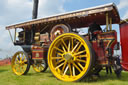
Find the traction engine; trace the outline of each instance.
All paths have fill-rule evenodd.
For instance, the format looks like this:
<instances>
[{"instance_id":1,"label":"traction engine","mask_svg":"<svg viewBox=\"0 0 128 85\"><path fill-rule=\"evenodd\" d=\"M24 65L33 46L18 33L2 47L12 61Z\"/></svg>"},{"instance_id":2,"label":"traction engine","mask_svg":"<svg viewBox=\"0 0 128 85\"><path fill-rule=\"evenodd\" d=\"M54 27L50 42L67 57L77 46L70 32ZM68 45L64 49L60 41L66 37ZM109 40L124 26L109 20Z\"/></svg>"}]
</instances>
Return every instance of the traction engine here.
<instances>
[{"instance_id":1,"label":"traction engine","mask_svg":"<svg viewBox=\"0 0 128 85\"><path fill-rule=\"evenodd\" d=\"M124 22L120 23L121 20L116 7L115 4L111 3L112 4L108 4L100 6L87 9L80 10L73 12L63 14L30 21L17 24L8 26L6 28L9 32L11 36L11 32L10 31L12 28L14 31L14 38L11 37L12 41L13 41L14 45L18 45L22 47L24 51L20 51L16 52L12 58L12 60L11 64L13 72L17 75L25 75L29 70L31 65L36 72L44 72L49 67L54 76L58 79L64 81L79 81L82 79L92 75L98 75L101 70L105 68L108 74L108 71L112 72L113 67L114 71L119 78L121 73L122 67L124 68L122 69L128 70L128 66L127 62L128 60L127 56L126 51L123 51L128 48L123 44L128 43L124 40L128 38L124 32L127 32L126 29L128 26L126 22ZM119 44L117 41L117 33L112 27L113 24L119 24L120 26L121 40L122 52L122 62L119 61L121 61L119 56L114 56L114 50L117 49L119 50ZM86 34L82 35L78 33L77 29L82 29L80 28L88 29L88 32ZM101 26L105 26L104 30Z\"/></svg>"}]
</instances>

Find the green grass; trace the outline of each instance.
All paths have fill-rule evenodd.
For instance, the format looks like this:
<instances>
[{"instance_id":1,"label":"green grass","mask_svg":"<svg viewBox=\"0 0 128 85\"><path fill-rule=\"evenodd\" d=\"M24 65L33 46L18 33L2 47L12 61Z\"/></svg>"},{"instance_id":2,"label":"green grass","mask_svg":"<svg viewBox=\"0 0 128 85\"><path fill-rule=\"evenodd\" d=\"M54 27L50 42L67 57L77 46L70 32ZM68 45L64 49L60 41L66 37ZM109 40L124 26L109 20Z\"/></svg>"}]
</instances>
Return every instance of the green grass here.
<instances>
[{"instance_id":1,"label":"green grass","mask_svg":"<svg viewBox=\"0 0 128 85\"><path fill-rule=\"evenodd\" d=\"M33 70L31 66L31 68L27 75L19 76L18 76L14 74L13 73L10 66L0 66L0 85L128 85L128 72L122 72L122 76L119 80L114 73L111 76L110 74L106 75L106 74L103 70L101 73L101 77L94 81L94 80L89 81L85 80L87 81L75 82L64 82L56 79L48 69L46 72L42 73L37 73L34 71Z\"/></svg>"}]
</instances>

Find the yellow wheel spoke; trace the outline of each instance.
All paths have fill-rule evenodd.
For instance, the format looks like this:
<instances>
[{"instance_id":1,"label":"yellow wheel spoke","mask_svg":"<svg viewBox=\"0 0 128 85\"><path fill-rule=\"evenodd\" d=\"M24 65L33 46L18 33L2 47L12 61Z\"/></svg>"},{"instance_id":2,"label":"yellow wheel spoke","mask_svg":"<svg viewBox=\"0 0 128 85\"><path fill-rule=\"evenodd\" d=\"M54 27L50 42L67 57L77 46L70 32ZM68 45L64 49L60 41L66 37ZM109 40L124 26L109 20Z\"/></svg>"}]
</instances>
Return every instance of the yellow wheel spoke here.
<instances>
[{"instance_id":1,"label":"yellow wheel spoke","mask_svg":"<svg viewBox=\"0 0 128 85\"><path fill-rule=\"evenodd\" d=\"M18 71L20 74L21 70L20 72L20 67L18 67Z\"/></svg>"},{"instance_id":2,"label":"yellow wheel spoke","mask_svg":"<svg viewBox=\"0 0 128 85\"><path fill-rule=\"evenodd\" d=\"M73 76L75 76L75 67L73 65Z\"/></svg>"},{"instance_id":3,"label":"yellow wheel spoke","mask_svg":"<svg viewBox=\"0 0 128 85\"><path fill-rule=\"evenodd\" d=\"M41 71L41 68L39 63L39 71Z\"/></svg>"},{"instance_id":4,"label":"yellow wheel spoke","mask_svg":"<svg viewBox=\"0 0 128 85\"><path fill-rule=\"evenodd\" d=\"M79 44L78 42L72 50L72 54L76 48L77 48Z\"/></svg>"},{"instance_id":5,"label":"yellow wheel spoke","mask_svg":"<svg viewBox=\"0 0 128 85\"><path fill-rule=\"evenodd\" d=\"M15 68L15 71L18 72L18 68Z\"/></svg>"},{"instance_id":6,"label":"yellow wheel spoke","mask_svg":"<svg viewBox=\"0 0 128 85\"><path fill-rule=\"evenodd\" d=\"M16 57L16 61L19 61L18 58L19 57Z\"/></svg>"},{"instance_id":7,"label":"yellow wheel spoke","mask_svg":"<svg viewBox=\"0 0 128 85\"><path fill-rule=\"evenodd\" d=\"M19 62L20 60L20 58L18 54L16 57L16 58Z\"/></svg>"},{"instance_id":8,"label":"yellow wheel spoke","mask_svg":"<svg viewBox=\"0 0 128 85\"><path fill-rule=\"evenodd\" d=\"M25 71L26 66L23 66L23 71Z\"/></svg>"},{"instance_id":9,"label":"yellow wheel spoke","mask_svg":"<svg viewBox=\"0 0 128 85\"><path fill-rule=\"evenodd\" d=\"M72 72L70 62L68 65L70 73L71 77L72 76Z\"/></svg>"},{"instance_id":10,"label":"yellow wheel spoke","mask_svg":"<svg viewBox=\"0 0 128 85\"><path fill-rule=\"evenodd\" d=\"M65 64L63 63L62 63L55 68L56 69L57 69L63 65Z\"/></svg>"},{"instance_id":11,"label":"yellow wheel spoke","mask_svg":"<svg viewBox=\"0 0 128 85\"><path fill-rule=\"evenodd\" d=\"M67 61L65 61L62 69L62 71L63 73L66 66L67 62Z\"/></svg>"},{"instance_id":12,"label":"yellow wheel spoke","mask_svg":"<svg viewBox=\"0 0 128 85\"><path fill-rule=\"evenodd\" d=\"M84 60L76 59L76 61L86 63L86 61Z\"/></svg>"},{"instance_id":13,"label":"yellow wheel spoke","mask_svg":"<svg viewBox=\"0 0 128 85\"><path fill-rule=\"evenodd\" d=\"M17 60L16 59L15 64L19 64L19 61Z\"/></svg>"},{"instance_id":14,"label":"yellow wheel spoke","mask_svg":"<svg viewBox=\"0 0 128 85\"><path fill-rule=\"evenodd\" d=\"M44 67L45 66L41 65L42 69L44 69Z\"/></svg>"},{"instance_id":15,"label":"yellow wheel spoke","mask_svg":"<svg viewBox=\"0 0 128 85\"><path fill-rule=\"evenodd\" d=\"M63 55L64 54L58 53L56 53L62 57Z\"/></svg>"},{"instance_id":16,"label":"yellow wheel spoke","mask_svg":"<svg viewBox=\"0 0 128 85\"><path fill-rule=\"evenodd\" d=\"M19 67L19 72L21 72L20 65Z\"/></svg>"},{"instance_id":17,"label":"yellow wheel spoke","mask_svg":"<svg viewBox=\"0 0 128 85\"><path fill-rule=\"evenodd\" d=\"M22 65L21 67L21 72L23 73L24 72L23 67Z\"/></svg>"},{"instance_id":18,"label":"yellow wheel spoke","mask_svg":"<svg viewBox=\"0 0 128 85\"><path fill-rule=\"evenodd\" d=\"M37 68L39 71L39 64L37 64Z\"/></svg>"},{"instance_id":19,"label":"yellow wheel spoke","mask_svg":"<svg viewBox=\"0 0 128 85\"><path fill-rule=\"evenodd\" d=\"M64 53L64 51L56 47L54 47L55 49L63 53Z\"/></svg>"},{"instance_id":20,"label":"yellow wheel spoke","mask_svg":"<svg viewBox=\"0 0 128 85\"><path fill-rule=\"evenodd\" d=\"M68 68L68 64L65 70L63 75L65 75L69 67Z\"/></svg>"},{"instance_id":21,"label":"yellow wheel spoke","mask_svg":"<svg viewBox=\"0 0 128 85\"><path fill-rule=\"evenodd\" d=\"M33 64L33 68L37 68L37 65Z\"/></svg>"},{"instance_id":22,"label":"yellow wheel spoke","mask_svg":"<svg viewBox=\"0 0 128 85\"><path fill-rule=\"evenodd\" d=\"M72 65L73 64L80 73L81 71L81 70L73 61Z\"/></svg>"},{"instance_id":23,"label":"yellow wheel spoke","mask_svg":"<svg viewBox=\"0 0 128 85\"><path fill-rule=\"evenodd\" d=\"M24 54L23 62L25 59L26 59Z\"/></svg>"},{"instance_id":24,"label":"yellow wheel spoke","mask_svg":"<svg viewBox=\"0 0 128 85\"><path fill-rule=\"evenodd\" d=\"M81 43L76 50L77 53L82 45Z\"/></svg>"},{"instance_id":25,"label":"yellow wheel spoke","mask_svg":"<svg viewBox=\"0 0 128 85\"><path fill-rule=\"evenodd\" d=\"M38 69L38 66L36 65L33 66L35 67L33 68Z\"/></svg>"},{"instance_id":26,"label":"yellow wheel spoke","mask_svg":"<svg viewBox=\"0 0 128 85\"><path fill-rule=\"evenodd\" d=\"M40 64L40 71L44 70L43 69Z\"/></svg>"},{"instance_id":27,"label":"yellow wheel spoke","mask_svg":"<svg viewBox=\"0 0 128 85\"><path fill-rule=\"evenodd\" d=\"M70 42L69 40L68 49L68 53L70 50Z\"/></svg>"},{"instance_id":28,"label":"yellow wheel spoke","mask_svg":"<svg viewBox=\"0 0 128 85\"><path fill-rule=\"evenodd\" d=\"M20 61L22 61L23 54L21 53L20 57Z\"/></svg>"},{"instance_id":29,"label":"yellow wheel spoke","mask_svg":"<svg viewBox=\"0 0 128 85\"><path fill-rule=\"evenodd\" d=\"M19 64L19 60L18 57L20 56L16 57L16 60Z\"/></svg>"},{"instance_id":30,"label":"yellow wheel spoke","mask_svg":"<svg viewBox=\"0 0 128 85\"><path fill-rule=\"evenodd\" d=\"M68 48L66 44L62 38L61 40L62 42L66 48L67 50Z\"/></svg>"},{"instance_id":31,"label":"yellow wheel spoke","mask_svg":"<svg viewBox=\"0 0 128 85\"><path fill-rule=\"evenodd\" d=\"M87 51L85 50L78 52L73 55L78 55L82 53L85 53Z\"/></svg>"},{"instance_id":32,"label":"yellow wheel spoke","mask_svg":"<svg viewBox=\"0 0 128 85\"><path fill-rule=\"evenodd\" d=\"M52 59L62 59L62 57L52 57Z\"/></svg>"},{"instance_id":33,"label":"yellow wheel spoke","mask_svg":"<svg viewBox=\"0 0 128 85\"><path fill-rule=\"evenodd\" d=\"M42 66L41 68L40 66L40 72L43 70Z\"/></svg>"},{"instance_id":34,"label":"yellow wheel spoke","mask_svg":"<svg viewBox=\"0 0 128 85\"><path fill-rule=\"evenodd\" d=\"M71 38L72 42L72 48L71 48L73 51L74 42L73 41L73 37Z\"/></svg>"},{"instance_id":35,"label":"yellow wheel spoke","mask_svg":"<svg viewBox=\"0 0 128 85\"><path fill-rule=\"evenodd\" d=\"M87 55L79 55L76 57L82 58L83 57L87 57Z\"/></svg>"},{"instance_id":36,"label":"yellow wheel spoke","mask_svg":"<svg viewBox=\"0 0 128 85\"><path fill-rule=\"evenodd\" d=\"M41 65L39 68L40 68L40 73L42 70Z\"/></svg>"},{"instance_id":37,"label":"yellow wheel spoke","mask_svg":"<svg viewBox=\"0 0 128 85\"><path fill-rule=\"evenodd\" d=\"M62 47L64 52L66 52L65 48L64 47L63 45Z\"/></svg>"},{"instance_id":38,"label":"yellow wheel spoke","mask_svg":"<svg viewBox=\"0 0 128 85\"><path fill-rule=\"evenodd\" d=\"M78 61L78 65L82 68L83 71L84 68Z\"/></svg>"},{"instance_id":39,"label":"yellow wheel spoke","mask_svg":"<svg viewBox=\"0 0 128 85\"><path fill-rule=\"evenodd\" d=\"M57 61L56 65L63 61L64 61L64 59L60 59L62 60Z\"/></svg>"},{"instance_id":40,"label":"yellow wheel spoke","mask_svg":"<svg viewBox=\"0 0 128 85\"><path fill-rule=\"evenodd\" d=\"M14 67L19 66L19 64L15 64Z\"/></svg>"},{"instance_id":41,"label":"yellow wheel spoke","mask_svg":"<svg viewBox=\"0 0 128 85\"><path fill-rule=\"evenodd\" d=\"M15 70L17 71L18 67L17 65L14 65Z\"/></svg>"}]
</instances>

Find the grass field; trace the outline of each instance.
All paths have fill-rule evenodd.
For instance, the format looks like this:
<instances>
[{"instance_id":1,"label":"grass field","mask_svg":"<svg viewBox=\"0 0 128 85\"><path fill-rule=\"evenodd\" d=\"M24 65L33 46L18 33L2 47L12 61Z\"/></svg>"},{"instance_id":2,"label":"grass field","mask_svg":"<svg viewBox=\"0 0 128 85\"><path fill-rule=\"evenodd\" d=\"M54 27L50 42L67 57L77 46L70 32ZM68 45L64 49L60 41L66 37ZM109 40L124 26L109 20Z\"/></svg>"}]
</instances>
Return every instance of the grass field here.
<instances>
[{"instance_id":1,"label":"grass field","mask_svg":"<svg viewBox=\"0 0 128 85\"><path fill-rule=\"evenodd\" d=\"M76 82L64 82L56 79L48 69L46 72L42 73L37 73L31 68L27 75L22 76L18 76L12 73L11 68L10 66L0 66L0 85L128 85L128 72L122 72L122 76L119 80L114 73L111 76L110 74L106 75L106 74L103 70L101 73L101 77L96 80L87 81L86 79L86 81Z\"/></svg>"}]
</instances>

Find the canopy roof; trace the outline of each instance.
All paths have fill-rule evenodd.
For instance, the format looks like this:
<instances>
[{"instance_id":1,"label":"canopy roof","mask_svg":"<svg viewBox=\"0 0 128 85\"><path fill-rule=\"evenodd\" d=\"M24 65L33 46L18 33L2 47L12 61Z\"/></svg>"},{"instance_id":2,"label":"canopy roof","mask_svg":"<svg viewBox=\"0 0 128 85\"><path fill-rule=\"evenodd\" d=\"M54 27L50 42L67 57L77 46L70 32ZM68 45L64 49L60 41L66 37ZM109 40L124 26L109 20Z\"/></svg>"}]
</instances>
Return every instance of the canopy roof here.
<instances>
[{"instance_id":1,"label":"canopy roof","mask_svg":"<svg viewBox=\"0 0 128 85\"><path fill-rule=\"evenodd\" d=\"M43 25L47 25L53 23L65 23L69 24L72 28L77 28L86 27L91 23L95 21L97 24L104 25L106 24L106 13L109 13L109 17L113 18L112 19L112 24L119 24L120 20L120 18L117 8L114 3L109 3L111 4L107 4L103 5L90 8L88 8L80 10L75 11L62 14L52 16L44 18L39 19L35 19L30 21L25 22L13 25L7 26L6 29L21 28L26 28L24 29L30 28L34 25L42 26Z\"/></svg>"}]
</instances>

